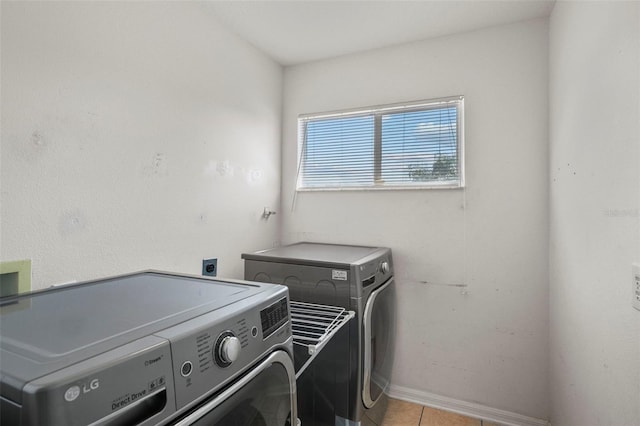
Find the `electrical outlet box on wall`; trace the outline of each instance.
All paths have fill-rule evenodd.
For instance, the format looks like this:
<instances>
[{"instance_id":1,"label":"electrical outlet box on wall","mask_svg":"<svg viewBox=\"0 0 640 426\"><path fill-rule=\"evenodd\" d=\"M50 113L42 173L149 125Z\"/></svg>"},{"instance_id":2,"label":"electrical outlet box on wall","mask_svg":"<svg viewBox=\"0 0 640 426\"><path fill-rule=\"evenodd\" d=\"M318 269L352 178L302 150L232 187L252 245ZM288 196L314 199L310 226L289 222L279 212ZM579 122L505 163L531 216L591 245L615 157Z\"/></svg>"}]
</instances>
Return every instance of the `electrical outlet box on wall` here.
<instances>
[{"instance_id":1,"label":"electrical outlet box on wall","mask_svg":"<svg viewBox=\"0 0 640 426\"><path fill-rule=\"evenodd\" d=\"M203 259L202 270L202 275L209 276L217 276L217 258L212 258L210 259Z\"/></svg>"}]
</instances>

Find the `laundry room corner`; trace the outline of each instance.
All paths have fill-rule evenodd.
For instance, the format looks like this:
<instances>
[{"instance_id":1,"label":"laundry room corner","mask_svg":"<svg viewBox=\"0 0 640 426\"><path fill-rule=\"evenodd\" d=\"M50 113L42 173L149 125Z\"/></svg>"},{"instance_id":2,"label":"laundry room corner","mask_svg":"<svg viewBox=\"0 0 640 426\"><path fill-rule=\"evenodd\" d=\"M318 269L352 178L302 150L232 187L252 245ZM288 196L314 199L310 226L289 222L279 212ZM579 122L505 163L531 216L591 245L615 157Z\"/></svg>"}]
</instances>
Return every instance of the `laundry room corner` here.
<instances>
[{"instance_id":1,"label":"laundry room corner","mask_svg":"<svg viewBox=\"0 0 640 426\"><path fill-rule=\"evenodd\" d=\"M416 401L431 394L515 413L533 422L548 418L547 381L548 297L547 260L548 148L547 125L547 19L540 19L491 28L285 68L283 132L283 243L311 241L391 247L396 269L399 325L391 390L413 395ZM298 147L297 115L414 100L441 98L464 94L465 108L465 188L453 189L296 191Z\"/></svg>"}]
</instances>

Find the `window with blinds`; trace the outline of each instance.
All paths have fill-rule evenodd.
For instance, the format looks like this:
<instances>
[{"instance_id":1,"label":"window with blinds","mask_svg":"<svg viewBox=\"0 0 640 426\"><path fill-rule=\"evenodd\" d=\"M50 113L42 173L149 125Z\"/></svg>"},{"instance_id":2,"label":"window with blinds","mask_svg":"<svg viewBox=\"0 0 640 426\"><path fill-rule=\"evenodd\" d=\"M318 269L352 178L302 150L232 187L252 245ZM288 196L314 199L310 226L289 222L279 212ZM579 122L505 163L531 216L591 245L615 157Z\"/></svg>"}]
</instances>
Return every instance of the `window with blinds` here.
<instances>
[{"instance_id":1,"label":"window with blinds","mask_svg":"<svg viewBox=\"0 0 640 426\"><path fill-rule=\"evenodd\" d=\"M330 113L299 115L299 162L297 184L297 190L408 188L463 187L463 97L451 98L391 105Z\"/></svg>"}]
</instances>

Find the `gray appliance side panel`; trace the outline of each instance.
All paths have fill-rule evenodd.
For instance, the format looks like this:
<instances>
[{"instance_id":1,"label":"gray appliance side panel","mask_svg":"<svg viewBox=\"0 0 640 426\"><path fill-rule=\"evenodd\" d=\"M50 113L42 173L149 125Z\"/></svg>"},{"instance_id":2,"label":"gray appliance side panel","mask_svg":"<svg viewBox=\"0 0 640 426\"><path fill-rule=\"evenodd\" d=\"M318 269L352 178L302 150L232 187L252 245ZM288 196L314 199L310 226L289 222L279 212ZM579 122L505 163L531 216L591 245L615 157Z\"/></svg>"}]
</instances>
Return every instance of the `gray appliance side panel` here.
<instances>
[{"instance_id":1,"label":"gray appliance side panel","mask_svg":"<svg viewBox=\"0 0 640 426\"><path fill-rule=\"evenodd\" d=\"M3 350L0 350L1 369L0 390L0 395L5 398L19 405L22 403L22 388L24 387L25 381L15 375L15 372L22 372L24 369L25 359L11 352ZM44 370L37 365L32 368L32 370Z\"/></svg>"},{"instance_id":2,"label":"gray appliance side panel","mask_svg":"<svg viewBox=\"0 0 640 426\"><path fill-rule=\"evenodd\" d=\"M355 290L354 279L355 267L345 266L341 268L325 267L250 260L245 260L245 280L287 285L289 289L289 295L291 300L303 302L340 306L346 308L350 308L350 296Z\"/></svg>"},{"instance_id":3,"label":"gray appliance side panel","mask_svg":"<svg viewBox=\"0 0 640 426\"><path fill-rule=\"evenodd\" d=\"M5 425L21 425L21 406L5 398L0 397L0 424Z\"/></svg>"},{"instance_id":4,"label":"gray appliance side panel","mask_svg":"<svg viewBox=\"0 0 640 426\"><path fill-rule=\"evenodd\" d=\"M21 426L69 426L93 424L108 419L116 420L132 413L134 409L141 409L140 402L149 401L159 401L158 395L162 396L162 403L154 405L154 411L147 413L143 411L136 419L136 423L145 424L154 424L161 419L175 412L175 401L173 379L171 375L172 363L169 342L154 336L149 336L61 370L27 384L24 389Z\"/></svg>"}]
</instances>

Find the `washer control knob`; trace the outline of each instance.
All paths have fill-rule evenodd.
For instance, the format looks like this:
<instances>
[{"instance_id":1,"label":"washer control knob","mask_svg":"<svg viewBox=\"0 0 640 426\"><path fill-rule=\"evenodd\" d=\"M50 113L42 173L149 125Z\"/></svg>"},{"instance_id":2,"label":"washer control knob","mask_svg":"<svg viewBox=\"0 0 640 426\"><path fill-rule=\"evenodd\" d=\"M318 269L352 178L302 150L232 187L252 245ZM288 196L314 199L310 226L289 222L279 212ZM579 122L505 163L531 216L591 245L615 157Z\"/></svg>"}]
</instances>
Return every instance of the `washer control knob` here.
<instances>
[{"instance_id":1,"label":"washer control knob","mask_svg":"<svg viewBox=\"0 0 640 426\"><path fill-rule=\"evenodd\" d=\"M241 348L240 340L230 331L225 331L219 335L214 348L214 357L216 364L222 367L227 367L237 360L239 356Z\"/></svg>"},{"instance_id":2,"label":"washer control knob","mask_svg":"<svg viewBox=\"0 0 640 426\"><path fill-rule=\"evenodd\" d=\"M238 338L234 336L225 337L221 343L219 351L220 357L223 360L229 363L236 361L239 355L241 347L240 342Z\"/></svg>"},{"instance_id":3,"label":"washer control knob","mask_svg":"<svg viewBox=\"0 0 640 426\"><path fill-rule=\"evenodd\" d=\"M387 274L388 273L390 268L389 269L389 264L387 261L383 261L380 265L380 270L383 274Z\"/></svg>"}]
</instances>

